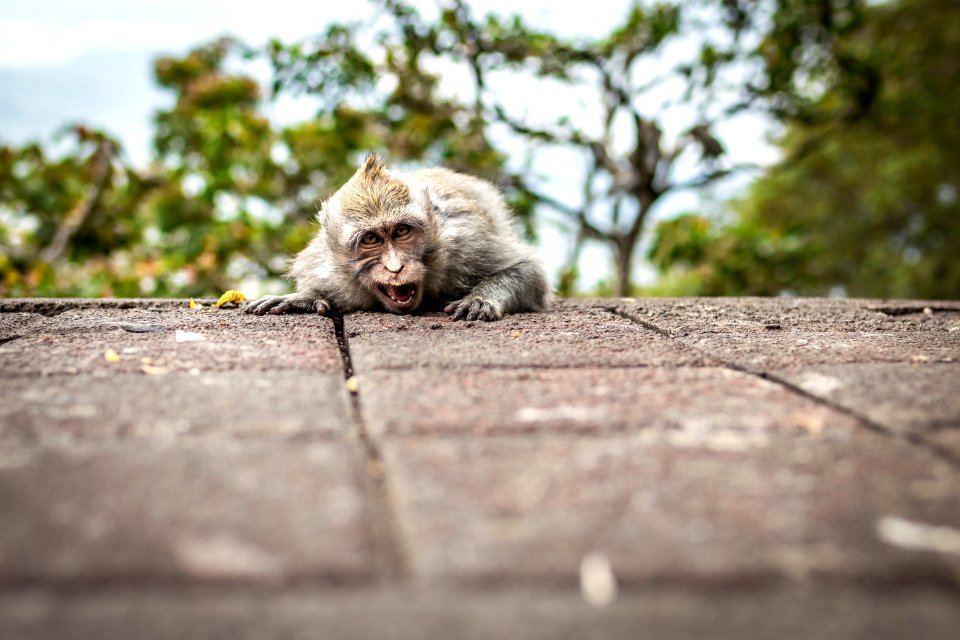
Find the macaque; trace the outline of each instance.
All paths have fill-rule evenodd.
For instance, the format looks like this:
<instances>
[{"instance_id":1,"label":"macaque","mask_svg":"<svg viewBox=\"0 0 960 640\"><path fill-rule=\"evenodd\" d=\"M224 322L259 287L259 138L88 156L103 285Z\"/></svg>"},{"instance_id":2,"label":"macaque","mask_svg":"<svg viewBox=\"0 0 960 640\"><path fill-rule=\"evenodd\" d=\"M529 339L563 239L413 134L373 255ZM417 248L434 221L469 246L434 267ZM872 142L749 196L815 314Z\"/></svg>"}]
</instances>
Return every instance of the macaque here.
<instances>
[{"instance_id":1,"label":"macaque","mask_svg":"<svg viewBox=\"0 0 960 640\"><path fill-rule=\"evenodd\" d=\"M322 315L380 308L400 314L441 308L454 320L495 321L510 313L544 310L549 294L547 279L530 246L524 243L512 225L511 214L500 192L490 182L437 167L405 174L388 172L381 158L371 153L353 177L322 205L318 215L319 231L307 247L297 255L288 273L296 281L297 292L282 296L267 296L248 304L244 310L257 315L280 314L291 311L314 312Z\"/></svg>"}]
</instances>

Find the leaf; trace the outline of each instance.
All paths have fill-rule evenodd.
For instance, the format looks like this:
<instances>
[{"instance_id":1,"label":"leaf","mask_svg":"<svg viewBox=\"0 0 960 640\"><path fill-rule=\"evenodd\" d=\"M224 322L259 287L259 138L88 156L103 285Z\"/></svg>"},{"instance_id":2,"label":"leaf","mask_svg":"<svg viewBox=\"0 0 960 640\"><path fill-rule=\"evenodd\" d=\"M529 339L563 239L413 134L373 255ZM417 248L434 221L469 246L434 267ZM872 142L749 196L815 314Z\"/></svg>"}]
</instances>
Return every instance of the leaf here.
<instances>
[{"instance_id":1,"label":"leaf","mask_svg":"<svg viewBox=\"0 0 960 640\"><path fill-rule=\"evenodd\" d=\"M220 296L217 302L210 305L215 308L220 308L224 305L229 304L234 304L238 305L248 299L240 292L233 290L228 290Z\"/></svg>"},{"instance_id":2,"label":"leaf","mask_svg":"<svg viewBox=\"0 0 960 640\"><path fill-rule=\"evenodd\" d=\"M189 302L189 308L192 309L196 309L201 307L201 305L196 302L192 297Z\"/></svg>"},{"instance_id":3,"label":"leaf","mask_svg":"<svg viewBox=\"0 0 960 640\"><path fill-rule=\"evenodd\" d=\"M112 363L117 363L121 361L119 354L112 349L107 349L104 353L104 358L107 362Z\"/></svg>"},{"instance_id":4,"label":"leaf","mask_svg":"<svg viewBox=\"0 0 960 640\"><path fill-rule=\"evenodd\" d=\"M166 369L145 364L141 366L142 373L149 375L162 375L166 373Z\"/></svg>"}]
</instances>

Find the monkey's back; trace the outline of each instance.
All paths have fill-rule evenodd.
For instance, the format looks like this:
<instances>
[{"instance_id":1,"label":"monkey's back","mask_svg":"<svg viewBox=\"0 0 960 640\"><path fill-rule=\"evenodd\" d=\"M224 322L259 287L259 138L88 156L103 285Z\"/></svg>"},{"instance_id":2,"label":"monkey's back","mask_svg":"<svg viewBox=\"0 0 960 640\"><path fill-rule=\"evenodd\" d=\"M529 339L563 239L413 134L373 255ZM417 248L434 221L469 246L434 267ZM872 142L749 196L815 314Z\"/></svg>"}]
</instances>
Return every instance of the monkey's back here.
<instances>
[{"instance_id":1,"label":"monkey's back","mask_svg":"<svg viewBox=\"0 0 960 640\"><path fill-rule=\"evenodd\" d=\"M536 261L532 248L524 242L514 224L513 217L501 192L490 182L476 177L441 168L431 168L416 171L406 175L412 182L424 184L428 189L434 205L440 228L441 246L445 254L446 274L437 294L441 296L461 295L473 287L478 281L523 262Z\"/></svg>"}]
</instances>

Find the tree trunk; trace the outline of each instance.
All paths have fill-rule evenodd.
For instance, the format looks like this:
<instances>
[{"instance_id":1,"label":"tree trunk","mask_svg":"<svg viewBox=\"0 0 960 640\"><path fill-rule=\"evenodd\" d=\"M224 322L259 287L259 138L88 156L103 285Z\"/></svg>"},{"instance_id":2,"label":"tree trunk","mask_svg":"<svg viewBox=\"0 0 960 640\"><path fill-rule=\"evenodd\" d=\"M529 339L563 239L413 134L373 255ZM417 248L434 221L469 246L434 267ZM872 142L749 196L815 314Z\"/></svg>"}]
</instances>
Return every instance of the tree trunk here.
<instances>
[{"instance_id":1,"label":"tree trunk","mask_svg":"<svg viewBox=\"0 0 960 640\"><path fill-rule=\"evenodd\" d=\"M91 159L93 176L86 196L68 212L53 238L48 245L44 247L40 253L40 259L44 262L51 264L59 261L68 253L71 241L78 232L88 221L100 205L104 194L109 185L112 175L111 158L117 152L112 142L106 139L101 139Z\"/></svg>"},{"instance_id":2,"label":"tree trunk","mask_svg":"<svg viewBox=\"0 0 960 640\"><path fill-rule=\"evenodd\" d=\"M627 236L619 236L614 249L614 266L616 278L616 295L620 297L630 297L632 289L631 276L633 258L635 247L635 241Z\"/></svg>"}]
</instances>

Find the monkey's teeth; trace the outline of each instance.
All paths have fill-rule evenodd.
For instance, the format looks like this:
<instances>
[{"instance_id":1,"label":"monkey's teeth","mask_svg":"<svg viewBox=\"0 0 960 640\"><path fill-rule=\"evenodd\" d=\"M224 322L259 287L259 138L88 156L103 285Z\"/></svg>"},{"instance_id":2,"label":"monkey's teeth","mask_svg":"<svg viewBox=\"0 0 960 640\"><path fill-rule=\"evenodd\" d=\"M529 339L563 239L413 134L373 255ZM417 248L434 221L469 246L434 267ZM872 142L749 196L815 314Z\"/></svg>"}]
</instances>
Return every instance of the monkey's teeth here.
<instances>
[{"instance_id":1,"label":"monkey's teeth","mask_svg":"<svg viewBox=\"0 0 960 640\"><path fill-rule=\"evenodd\" d=\"M416 295L416 285L410 284L396 286L394 285L380 285L380 290L395 303L402 305L408 304Z\"/></svg>"}]
</instances>

